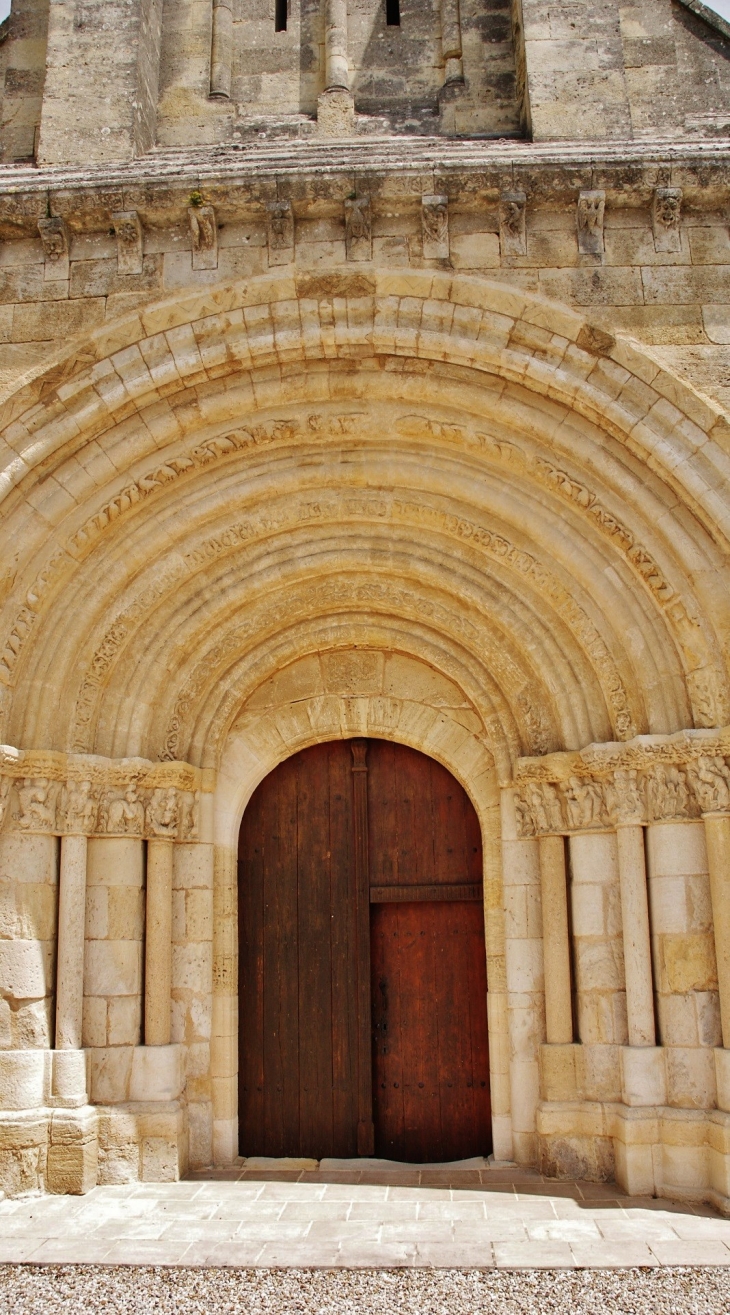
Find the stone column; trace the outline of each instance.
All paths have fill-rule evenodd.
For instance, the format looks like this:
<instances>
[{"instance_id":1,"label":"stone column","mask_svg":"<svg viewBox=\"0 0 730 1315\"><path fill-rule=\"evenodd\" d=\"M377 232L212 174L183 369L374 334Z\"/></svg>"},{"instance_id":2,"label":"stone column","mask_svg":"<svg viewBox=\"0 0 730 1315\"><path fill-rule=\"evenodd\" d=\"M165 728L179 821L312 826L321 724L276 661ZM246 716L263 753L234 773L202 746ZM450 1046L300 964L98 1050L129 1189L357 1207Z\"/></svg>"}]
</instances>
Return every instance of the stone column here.
<instances>
[{"instance_id":1,"label":"stone column","mask_svg":"<svg viewBox=\"0 0 730 1315\"><path fill-rule=\"evenodd\" d=\"M629 1045L633 1047L653 1047L655 1043L655 1030L650 931L643 827L637 823L617 826L617 845L621 902L628 1037Z\"/></svg>"},{"instance_id":2,"label":"stone column","mask_svg":"<svg viewBox=\"0 0 730 1315\"><path fill-rule=\"evenodd\" d=\"M233 17L231 0L213 0L212 15L210 96L214 98L230 98L231 90L233 30Z\"/></svg>"},{"instance_id":3,"label":"stone column","mask_svg":"<svg viewBox=\"0 0 730 1315\"><path fill-rule=\"evenodd\" d=\"M172 913L173 841L166 838L156 838L148 840L147 855L146 931L145 940L145 1046L167 1046L171 1040L172 952Z\"/></svg>"},{"instance_id":4,"label":"stone column","mask_svg":"<svg viewBox=\"0 0 730 1315\"><path fill-rule=\"evenodd\" d=\"M709 871L715 950L716 958L723 1048L730 1051L730 814L705 814L703 818Z\"/></svg>"},{"instance_id":5,"label":"stone column","mask_svg":"<svg viewBox=\"0 0 730 1315\"><path fill-rule=\"evenodd\" d=\"M441 0L441 15L442 55L444 62L444 84L463 82L462 51L462 44L459 5L458 0Z\"/></svg>"},{"instance_id":6,"label":"stone column","mask_svg":"<svg viewBox=\"0 0 730 1315\"><path fill-rule=\"evenodd\" d=\"M684 1109L708 1109L715 1104L716 1086L713 1049L721 1039L707 849L705 843L706 828L701 821L667 819L650 823L647 829L651 923L660 1039L665 1051L668 1105Z\"/></svg>"},{"instance_id":7,"label":"stone column","mask_svg":"<svg viewBox=\"0 0 730 1315\"><path fill-rule=\"evenodd\" d=\"M325 49L326 65L325 74L327 90L338 89L349 90L349 67L347 45L347 0L325 0Z\"/></svg>"},{"instance_id":8,"label":"stone column","mask_svg":"<svg viewBox=\"0 0 730 1315\"><path fill-rule=\"evenodd\" d=\"M61 841L59 890L55 1050L80 1050L82 1046L83 990L87 839L82 835L66 835Z\"/></svg>"},{"instance_id":9,"label":"stone column","mask_svg":"<svg viewBox=\"0 0 730 1315\"><path fill-rule=\"evenodd\" d=\"M543 945L545 988L546 1038L548 1044L572 1044L573 1038L569 931L566 881L565 848L563 835L544 835L539 838L540 879L542 906Z\"/></svg>"}]
</instances>

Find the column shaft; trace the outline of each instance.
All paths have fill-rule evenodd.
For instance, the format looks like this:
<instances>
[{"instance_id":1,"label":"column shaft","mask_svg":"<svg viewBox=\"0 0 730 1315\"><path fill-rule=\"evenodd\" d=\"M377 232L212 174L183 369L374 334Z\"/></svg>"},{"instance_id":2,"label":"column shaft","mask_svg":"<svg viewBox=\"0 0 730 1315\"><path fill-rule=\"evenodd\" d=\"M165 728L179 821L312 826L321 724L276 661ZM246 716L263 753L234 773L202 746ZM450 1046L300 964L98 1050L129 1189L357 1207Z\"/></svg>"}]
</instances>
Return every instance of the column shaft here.
<instances>
[{"instance_id":1,"label":"column shaft","mask_svg":"<svg viewBox=\"0 0 730 1315\"><path fill-rule=\"evenodd\" d=\"M59 889L55 1048L59 1050L80 1049L82 1045L85 910L87 853L87 837L82 835L69 835L62 838L61 847Z\"/></svg>"},{"instance_id":2,"label":"column shaft","mask_svg":"<svg viewBox=\"0 0 730 1315\"><path fill-rule=\"evenodd\" d=\"M642 826L633 824L617 827L617 840L623 938L629 1046L653 1046L655 1042L655 1030L650 931L643 830Z\"/></svg>"},{"instance_id":3,"label":"column shaft","mask_svg":"<svg viewBox=\"0 0 730 1315\"><path fill-rule=\"evenodd\" d=\"M704 823L710 882L712 910L719 993L723 1048L730 1048L730 816L717 814L704 816Z\"/></svg>"},{"instance_id":4,"label":"column shaft","mask_svg":"<svg viewBox=\"0 0 730 1315\"><path fill-rule=\"evenodd\" d=\"M349 68L347 46L347 0L325 0L325 45L326 67L326 89L337 88L349 89Z\"/></svg>"},{"instance_id":5,"label":"column shaft","mask_svg":"<svg viewBox=\"0 0 730 1315\"><path fill-rule=\"evenodd\" d=\"M147 849L146 940L145 949L145 1045L169 1045L171 1038L172 933L173 842L166 839L150 839Z\"/></svg>"},{"instance_id":6,"label":"column shaft","mask_svg":"<svg viewBox=\"0 0 730 1315\"><path fill-rule=\"evenodd\" d=\"M214 97L229 98L231 93L233 29L233 17L231 0L213 0L212 21L210 95Z\"/></svg>"},{"instance_id":7,"label":"column shaft","mask_svg":"<svg viewBox=\"0 0 730 1315\"><path fill-rule=\"evenodd\" d=\"M546 1036L548 1044L569 1044L573 1042L570 953L564 840L562 836L540 836L539 841L546 1017Z\"/></svg>"},{"instance_id":8,"label":"column shaft","mask_svg":"<svg viewBox=\"0 0 730 1315\"><path fill-rule=\"evenodd\" d=\"M458 0L441 0L442 56L444 60L445 71L444 78L445 83L462 80L463 75L462 64L462 44L459 5Z\"/></svg>"}]
</instances>

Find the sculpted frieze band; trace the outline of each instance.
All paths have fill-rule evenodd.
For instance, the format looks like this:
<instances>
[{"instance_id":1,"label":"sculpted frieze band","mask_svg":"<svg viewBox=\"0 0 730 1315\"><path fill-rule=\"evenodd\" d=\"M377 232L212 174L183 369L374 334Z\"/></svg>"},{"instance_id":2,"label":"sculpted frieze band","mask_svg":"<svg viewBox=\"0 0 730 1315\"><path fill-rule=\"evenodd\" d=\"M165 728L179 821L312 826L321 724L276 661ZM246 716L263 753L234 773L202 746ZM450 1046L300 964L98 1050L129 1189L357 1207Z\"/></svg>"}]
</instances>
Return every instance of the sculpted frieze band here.
<instances>
[{"instance_id":1,"label":"sculpted frieze band","mask_svg":"<svg viewBox=\"0 0 730 1315\"><path fill-rule=\"evenodd\" d=\"M629 824L690 820L713 814L730 814L730 727L713 733L688 731L672 737L638 737L630 744L594 746L580 753L556 754L520 761L515 777L515 810L519 835L525 837L612 828Z\"/></svg>"},{"instance_id":2,"label":"sculpted frieze band","mask_svg":"<svg viewBox=\"0 0 730 1315\"><path fill-rule=\"evenodd\" d=\"M211 775L183 762L152 763L142 759L112 760L99 757L35 751L20 751L8 746L0 746L0 828L28 833L132 836L143 838L164 837L184 843L199 839L201 793L213 787Z\"/></svg>"}]
</instances>

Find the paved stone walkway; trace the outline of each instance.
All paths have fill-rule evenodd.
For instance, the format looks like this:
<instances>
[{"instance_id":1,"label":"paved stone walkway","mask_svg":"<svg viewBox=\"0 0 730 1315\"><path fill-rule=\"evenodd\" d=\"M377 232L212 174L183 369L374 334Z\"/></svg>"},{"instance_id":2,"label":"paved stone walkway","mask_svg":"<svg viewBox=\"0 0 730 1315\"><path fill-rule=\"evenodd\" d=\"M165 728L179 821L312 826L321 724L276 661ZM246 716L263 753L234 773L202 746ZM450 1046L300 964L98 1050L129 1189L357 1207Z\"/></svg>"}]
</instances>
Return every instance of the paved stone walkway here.
<instances>
[{"instance_id":1,"label":"paved stone walkway","mask_svg":"<svg viewBox=\"0 0 730 1315\"><path fill-rule=\"evenodd\" d=\"M246 1162L226 1174L204 1174L180 1183L98 1187L84 1197L28 1197L0 1202L0 1262L141 1264L154 1265L380 1267L404 1266L534 1268L694 1265L730 1265L730 1223L707 1207L678 1205L648 1198L627 1198L613 1185L548 1181L537 1174L506 1168L398 1169L375 1165L364 1168L341 1162L323 1162L318 1168L274 1167Z\"/></svg>"}]
</instances>

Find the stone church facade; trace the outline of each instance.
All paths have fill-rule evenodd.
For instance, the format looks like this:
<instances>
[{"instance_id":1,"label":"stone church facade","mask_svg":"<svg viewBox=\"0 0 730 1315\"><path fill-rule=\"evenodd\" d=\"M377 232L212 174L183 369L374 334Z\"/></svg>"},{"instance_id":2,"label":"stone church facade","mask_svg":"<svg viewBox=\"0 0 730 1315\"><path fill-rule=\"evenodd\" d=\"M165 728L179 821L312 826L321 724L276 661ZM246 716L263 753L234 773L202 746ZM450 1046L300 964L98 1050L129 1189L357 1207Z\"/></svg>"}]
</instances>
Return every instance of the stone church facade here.
<instances>
[{"instance_id":1,"label":"stone church facade","mask_svg":"<svg viewBox=\"0 0 730 1315\"><path fill-rule=\"evenodd\" d=\"M730 30L696 0L542 4L515 0L14 0L0 53L0 1188L82 1192L95 1183L168 1179L248 1153L238 1134L238 835L248 800L279 764L308 747L346 738L394 741L439 762L467 791L481 828L493 1156L554 1174L616 1180L629 1192L730 1203Z\"/></svg>"}]
</instances>

